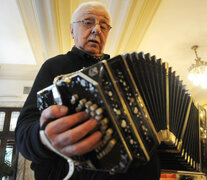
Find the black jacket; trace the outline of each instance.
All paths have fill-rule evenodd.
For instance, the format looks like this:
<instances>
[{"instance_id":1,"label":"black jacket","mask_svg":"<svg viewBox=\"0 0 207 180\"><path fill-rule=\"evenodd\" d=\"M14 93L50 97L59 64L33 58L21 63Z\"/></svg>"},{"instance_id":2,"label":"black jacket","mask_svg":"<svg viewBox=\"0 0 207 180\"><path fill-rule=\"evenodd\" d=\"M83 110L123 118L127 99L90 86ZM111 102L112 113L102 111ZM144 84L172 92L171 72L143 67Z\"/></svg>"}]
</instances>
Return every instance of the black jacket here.
<instances>
[{"instance_id":1,"label":"black jacket","mask_svg":"<svg viewBox=\"0 0 207 180\"><path fill-rule=\"evenodd\" d=\"M97 60L79 50L75 46L71 51L64 55L59 55L46 61L42 66L34 82L33 86L29 95L22 109L18 120L16 129L15 133L16 143L18 149L24 157L32 161L31 167L35 173L35 178L38 180L58 180L64 178L68 170L68 166L66 160L47 149L41 142L39 138L39 132L40 126L39 122L40 114L39 110L37 108L37 102L36 93L46 87L52 84L55 77L61 74L65 74L73 72L89 66L94 64L99 61ZM82 170L80 171L75 171L75 172L71 179L86 179L90 180L97 179L97 180L104 179L133 179L154 180L159 179L160 170L159 167L159 161L157 155L155 154L147 165L140 168L131 168L126 174L116 175L112 176L107 173L98 172Z\"/></svg>"}]
</instances>

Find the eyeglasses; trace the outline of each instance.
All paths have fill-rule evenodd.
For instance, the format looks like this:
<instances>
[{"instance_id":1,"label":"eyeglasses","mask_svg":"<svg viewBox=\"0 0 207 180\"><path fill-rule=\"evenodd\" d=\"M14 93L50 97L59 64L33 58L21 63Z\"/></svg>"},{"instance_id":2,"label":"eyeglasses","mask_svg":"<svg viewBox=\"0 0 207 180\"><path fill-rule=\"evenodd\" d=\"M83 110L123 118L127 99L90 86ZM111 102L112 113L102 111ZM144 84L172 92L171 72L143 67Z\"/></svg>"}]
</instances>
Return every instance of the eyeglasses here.
<instances>
[{"instance_id":1,"label":"eyeglasses","mask_svg":"<svg viewBox=\"0 0 207 180\"><path fill-rule=\"evenodd\" d=\"M85 27L88 29L93 28L97 25L95 24L99 24L102 32L108 32L112 27L108 24L104 22L102 22L96 23L96 19L92 18L89 18L85 19L73 22L74 23L80 23Z\"/></svg>"}]
</instances>

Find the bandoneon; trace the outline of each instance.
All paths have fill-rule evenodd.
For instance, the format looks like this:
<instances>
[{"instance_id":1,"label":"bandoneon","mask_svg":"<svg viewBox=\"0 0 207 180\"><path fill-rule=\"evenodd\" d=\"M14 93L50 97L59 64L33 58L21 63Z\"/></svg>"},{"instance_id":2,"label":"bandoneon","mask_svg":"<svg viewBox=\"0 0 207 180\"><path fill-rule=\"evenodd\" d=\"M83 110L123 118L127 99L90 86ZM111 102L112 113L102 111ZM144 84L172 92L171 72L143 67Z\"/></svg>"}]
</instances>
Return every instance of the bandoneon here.
<instances>
[{"instance_id":1,"label":"bandoneon","mask_svg":"<svg viewBox=\"0 0 207 180\"><path fill-rule=\"evenodd\" d=\"M158 150L161 162L161 167L165 169L184 170L206 172L206 131L207 127L206 122L206 110L200 106L196 104L185 86L169 65L154 57L147 54L133 52L117 56L111 59L102 61L92 66L70 74L60 75L54 79L54 83L37 93L37 104L40 111L54 104L68 106L71 114L82 111L87 111L91 117L98 121L98 128L103 134L101 145L91 152L79 157L74 157L74 160L79 168L98 170L113 173L124 173L133 164L143 165L149 161L154 152Z\"/></svg>"}]
</instances>

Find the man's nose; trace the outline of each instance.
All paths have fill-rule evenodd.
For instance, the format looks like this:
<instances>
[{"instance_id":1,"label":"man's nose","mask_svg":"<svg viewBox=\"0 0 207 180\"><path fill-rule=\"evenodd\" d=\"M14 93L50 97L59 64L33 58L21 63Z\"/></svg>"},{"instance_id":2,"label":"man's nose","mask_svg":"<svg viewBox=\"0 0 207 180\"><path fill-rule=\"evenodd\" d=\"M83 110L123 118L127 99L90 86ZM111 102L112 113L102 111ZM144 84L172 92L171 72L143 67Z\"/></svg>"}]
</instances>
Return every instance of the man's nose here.
<instances>
[{"instance_id":1,"label":"man's nose","mask_svg":"<svg viewBox=\"0 0 207 180\"><path fill-rule=\"evenodd\" d=\"M101 33L101 29L99 24L95 24L95 25L92 29L92 33L96 34L100 34Z\"/></svg>"}]
</instances>

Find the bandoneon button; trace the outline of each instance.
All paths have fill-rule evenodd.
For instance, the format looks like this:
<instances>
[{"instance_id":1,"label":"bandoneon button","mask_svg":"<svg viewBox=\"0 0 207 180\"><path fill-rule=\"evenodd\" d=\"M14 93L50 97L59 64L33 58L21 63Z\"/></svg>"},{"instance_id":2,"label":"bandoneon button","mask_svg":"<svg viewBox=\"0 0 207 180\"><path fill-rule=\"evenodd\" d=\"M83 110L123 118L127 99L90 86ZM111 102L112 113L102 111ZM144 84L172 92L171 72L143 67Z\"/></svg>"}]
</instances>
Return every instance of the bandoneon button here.
<instances>
[{"instance_id":1,"label":"bandoneon button","mask_svg":"<svg viewBox=\"0 0 207 180\"><path fill-rule=\"evenodd\" d=\"M102 108L98 108L96 111L96 114L99 115L103 113L103 109Z\"/></svg>"},{"instance_id":2,"label":"bandoneon button","mask_svg":"<svg viewBox=\"0 0 207 180\"><path fill-rule=\"evenodd\" d=\"M92 105L92 102L91 101L87 101L85 104L85 107L88 108Z\"/></svg>"},{"instance_id":3,"label":"bandoneon button","mask_svg":"<svg viewBox=\"0 0 207 180\"><path fill-rule=\"evenodd\" d=\"M97 104L94 104L90 106L90 110L93 111L94 111L98 108Z\"/></svg>"},{"instance_id":4,"label":"bandoneon button","mask_svg":"<svg viewBox=\"0 0 207 180\"><path fill-rule=\"evenodd\" d=\"M71 100L71 104L75 104L77 101L79 97L78 94L74 94L73 96L72 94Z\"/></svg>"},{"instance_id":5,"label":"bandoneon button","mask_svg":"<svg viewBox=\"0 0 207 180\"><path fill-rule=\"evenodd\" d=\"M87 101L85 98L83 100L82 98L79 102L79 104L84 105Z\"/></svg>"}]
</instances>

